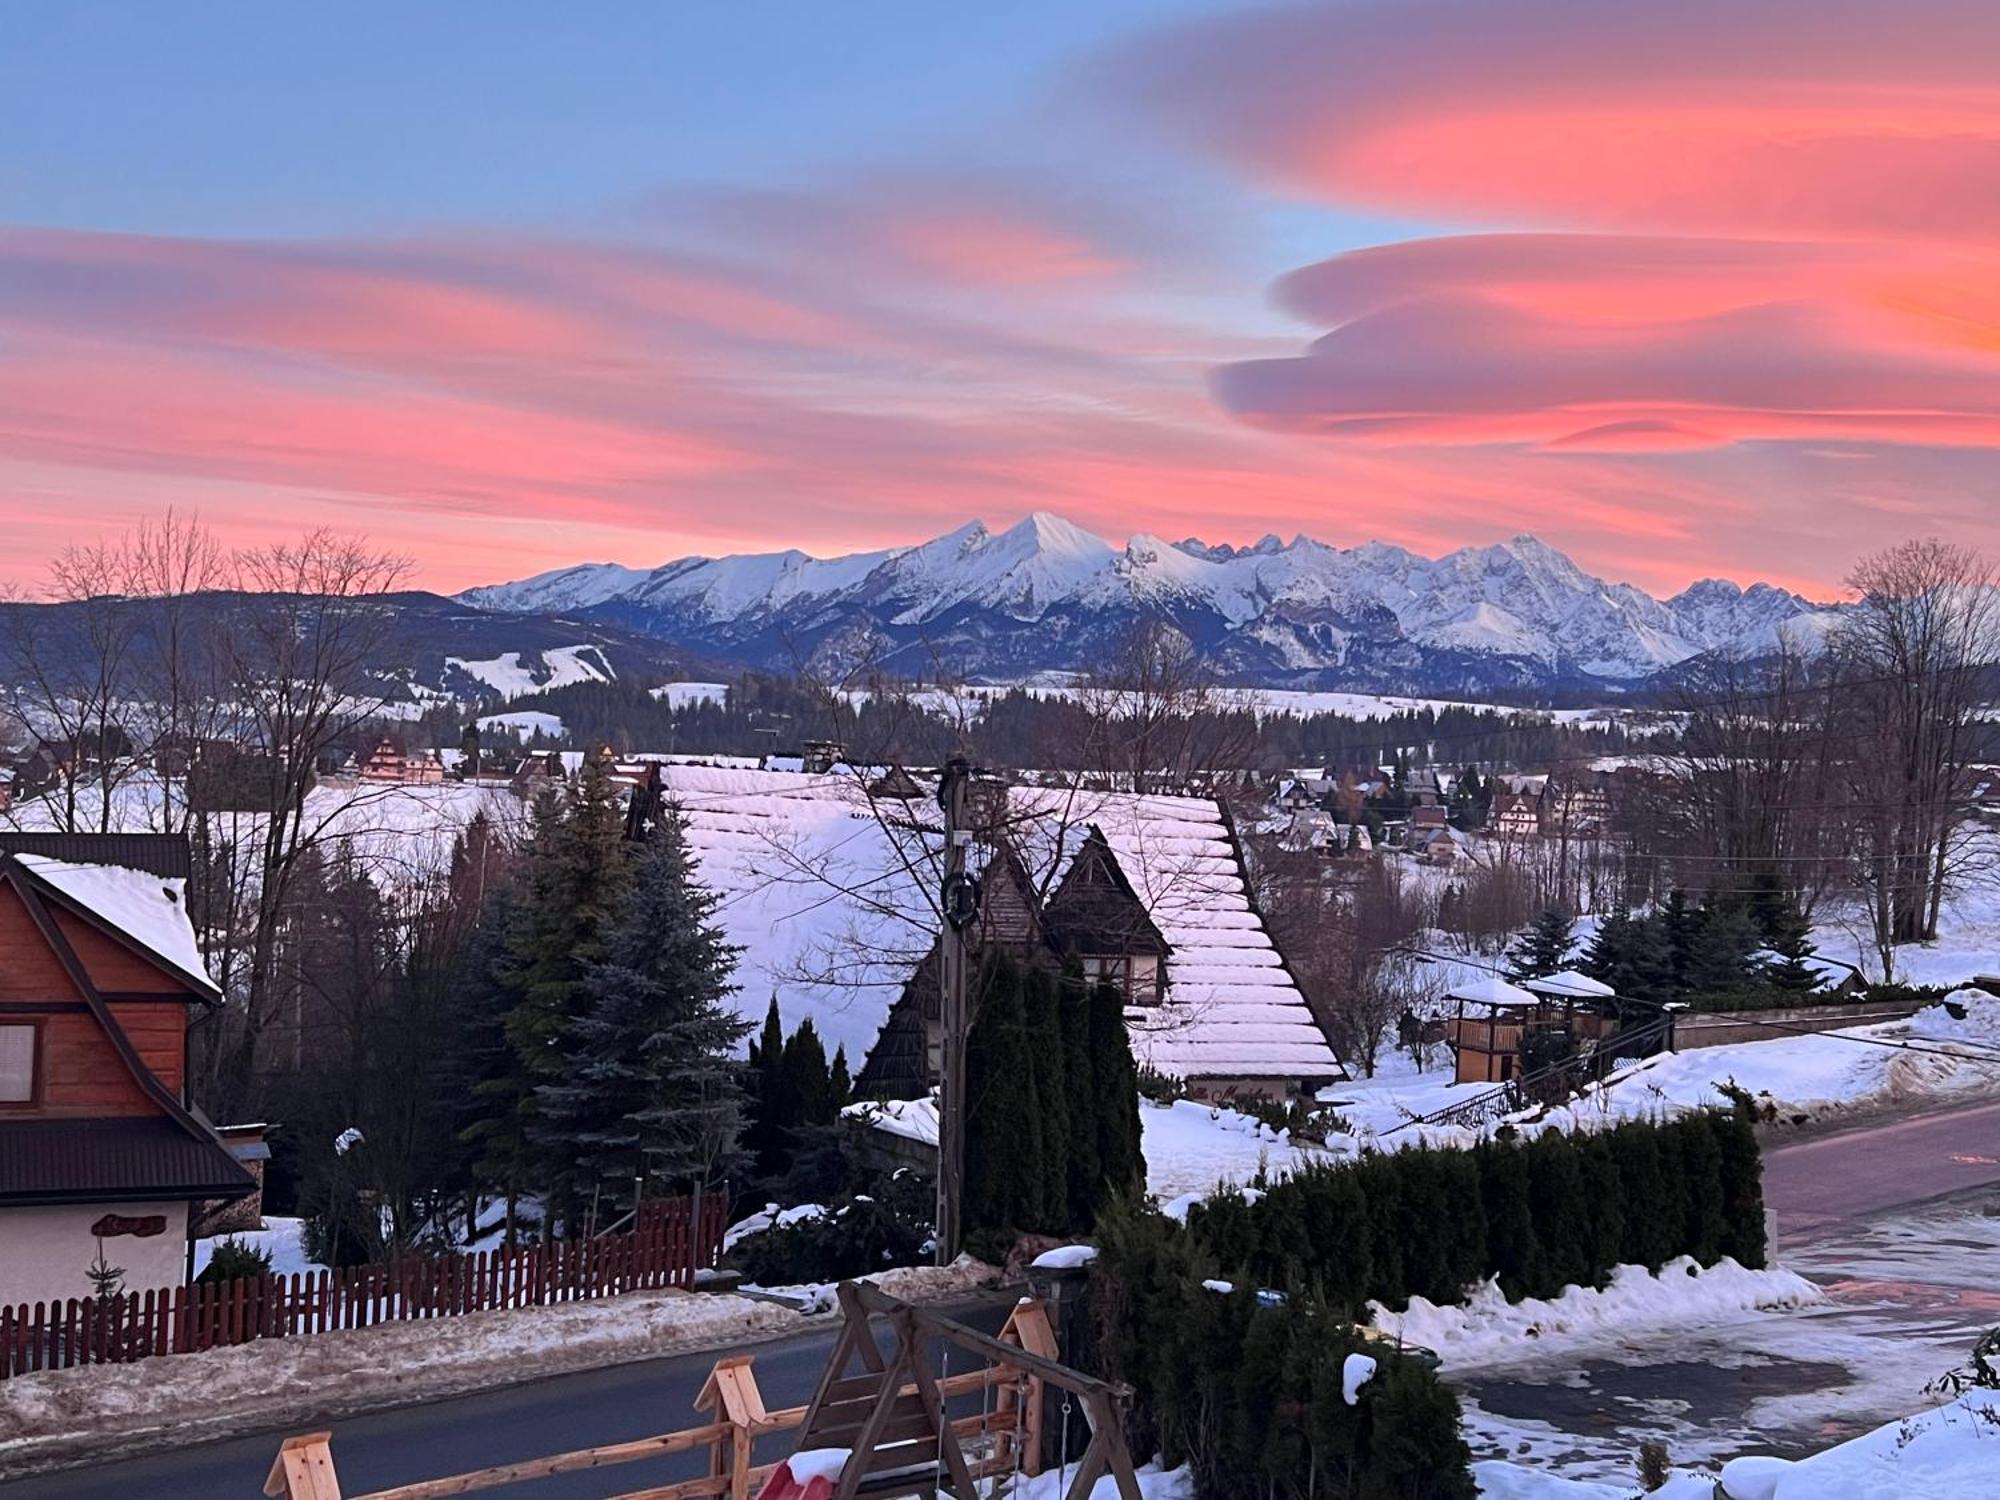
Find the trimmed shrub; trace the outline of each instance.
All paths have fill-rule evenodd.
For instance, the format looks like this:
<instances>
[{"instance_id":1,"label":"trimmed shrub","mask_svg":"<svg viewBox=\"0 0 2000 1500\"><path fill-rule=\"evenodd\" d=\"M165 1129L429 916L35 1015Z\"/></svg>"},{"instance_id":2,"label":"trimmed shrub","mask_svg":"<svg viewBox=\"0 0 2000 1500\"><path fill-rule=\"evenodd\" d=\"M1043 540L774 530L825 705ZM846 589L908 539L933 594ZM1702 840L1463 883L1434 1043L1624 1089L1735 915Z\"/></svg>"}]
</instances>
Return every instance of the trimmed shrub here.
<instances>
[{"instance_id":1,"label":"trimmed shrub","mask_svg":"<svg viewBox=\"0 0 2000 1500\"><path fill-rule=\"evenodd\" d=\"M1229 1275L1310 1298L1345 1316L1359 1317L1371 1299L1400 1310L1413 1295L1448 1304L1491 1276L1510 1299L1556 1296L1568 1285L1603 1286L1617 1264L1632 1263L1655 1269L1684 1254L1707 1266L1726 1254L1751 1267L1765 1263L1761 1170L1752 1109L1746 1103L1731 1112L1701 1112L1664 1124L1637 1122L1571 1136L1550 1130L1524 1141L1508 1134L1465 1150L1414 1148L1305 1167L1254 1197L1230 1188L1191 1210L1187 1230L1205 1257Z\"/></svg>"},{"instance_id":2,"label":"trimmed shrub","mask_svg":"<svg viewBox=\"0 0 2000 1500\"><path fill-rule=\"evenodd\" d=\"M1197 1235L1182 1232L1156 1211L1126 1205L1102 1219L1101 1252L1092 1269L1092 1301L1102 1373L1133 1388L1130 1441L1134 1453L1158 1453L1165 1465L1188 1464L1201 1500L1270 1500L1276 1496L1365 1496L1380 1500L1472 1500L1475 1495L1455 1397L1425 1365L1387 1345L1364 1341L1342 1313L1304 1296L1266 1307L1246 1282L1226 1292L1206 1288L1220 1268L1197 1249ZM1350 1407L1342 1390L1345 1359L1359 1351L1376 1360L1377 1372Z\"/></svg>"},{"instance_id":3,"label":"trimmed shrub","mask_svg":"<svg viewBox=\"0 0 2000 1500\"><path fill-rule=\"evenodd\" d=\"M213 1247L208 1263L196 1279L197 1283L227 1282L250 1277L267 1277L273 1274L273 1257L268 1250L249 1244L232 1236L222 1240Z\"/></svg>"}]
</instances>

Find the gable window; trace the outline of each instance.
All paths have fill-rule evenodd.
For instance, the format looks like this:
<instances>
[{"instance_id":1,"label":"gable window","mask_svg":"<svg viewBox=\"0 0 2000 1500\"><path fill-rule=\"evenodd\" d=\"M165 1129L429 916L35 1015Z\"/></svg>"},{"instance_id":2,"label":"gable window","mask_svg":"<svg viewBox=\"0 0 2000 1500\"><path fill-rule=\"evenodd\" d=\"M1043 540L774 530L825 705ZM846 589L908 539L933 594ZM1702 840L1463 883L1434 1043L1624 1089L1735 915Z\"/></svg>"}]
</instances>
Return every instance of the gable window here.
<instances>
[{"instance_id":1,"label":"gable window","mask_svg":"<svg viewBox=\"0 0 2000 1500\"><path fill-rule=\"evenodd\" d=\"M1151 1006L1159 1003L1159 959L1151 954L1080 955L1079 963L1087 985L1109 984L1119 992L1128 1006Z\"/></svg>"},{"instance_id":2,"label":"gable window","mask_svg":"<svg viewBox=\"0 0 2000 1500\"><path fill-rule=\"evenodd\" d=\"M39 1025L32 1022L0 1024L0 1107L30 1105L37 1101Z\"/></svg>"}]
</instances>

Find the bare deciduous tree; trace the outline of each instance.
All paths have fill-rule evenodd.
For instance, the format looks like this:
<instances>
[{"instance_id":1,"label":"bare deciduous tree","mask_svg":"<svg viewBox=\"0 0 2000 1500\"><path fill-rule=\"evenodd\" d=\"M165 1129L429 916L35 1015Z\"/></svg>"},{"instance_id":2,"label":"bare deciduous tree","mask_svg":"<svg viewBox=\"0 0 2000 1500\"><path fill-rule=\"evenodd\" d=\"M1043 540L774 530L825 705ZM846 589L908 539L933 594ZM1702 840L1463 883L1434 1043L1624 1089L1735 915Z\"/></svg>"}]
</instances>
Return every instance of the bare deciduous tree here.
<instances>
[{"instance_id":1,"label":"bare deciduous tree","mask_svg":"<svg viewBox=\"0 0 2000 1500\"><path fill-rule=\"evenodd\" d=\"M1830 643L1843 739L1852 739L1839 758L1846 772L1851 822L1859 837L1858 865L1869 902L1872 933L1887 978L1893 978L1895 945L1935 937L1941 904L1954 883L1968 875L1972 767L1988 747L1992 673L2000 652L2000 597L1992 564L1971 549L1932 539L1904 542L1862 561L1847 581L1857 597Z\"/></svg>"}]
</instances>

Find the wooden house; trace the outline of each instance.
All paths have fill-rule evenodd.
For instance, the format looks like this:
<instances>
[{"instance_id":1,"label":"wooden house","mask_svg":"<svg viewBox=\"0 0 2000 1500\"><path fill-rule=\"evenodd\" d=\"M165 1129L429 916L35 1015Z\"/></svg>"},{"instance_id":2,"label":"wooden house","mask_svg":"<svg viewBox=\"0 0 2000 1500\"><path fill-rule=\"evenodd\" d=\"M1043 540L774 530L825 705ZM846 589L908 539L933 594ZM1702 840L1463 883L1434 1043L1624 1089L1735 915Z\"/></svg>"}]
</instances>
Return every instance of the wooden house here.
<instances>
[{"instance_id":1,"label":"wooden house","mask_svg":"<svg viewBox=\"0 0 2000 1500\"><path fill-rule=\"evenodd\" d=\"M185 838L160 835L0 834L0 1305L91 1295L93 1263L122 1267L125 1288L143 1289L180 1283L185 1271L190 1213L199 1204L233 1200L255 1191L256 1183L223 1140L185 1104L187 1030L191 1013L221 998L204 970L184 903L190 860Z\"/></svg>"},{"instance_id":2,"label":"wooden house","mask_svg":"<svg viewBox=\"0 0 2000 1500\"><path fill-rule=\"evenodd\" d=\"M1054 970L1069 960L1120 989L1135 1055L1142 1064L1182 1079L1194 1093L1282 1096L1342 1075L1341 1066L1262 921L1226 809L1213 799L1061 787L992 785L986 788L970 865L982 892L975 946L999 947ZM738 1009L756 1020L774 998L788 1027L809 1016L828 1047L845 1046L860 1094L883 1098L919 1097L937 1076L936 885L939 812L933 799L870 799L860 778L673 763L662 768L665 795L680 808L702 886L723 897L716 916L740 949Z\"/></svg>"}]
</instances>

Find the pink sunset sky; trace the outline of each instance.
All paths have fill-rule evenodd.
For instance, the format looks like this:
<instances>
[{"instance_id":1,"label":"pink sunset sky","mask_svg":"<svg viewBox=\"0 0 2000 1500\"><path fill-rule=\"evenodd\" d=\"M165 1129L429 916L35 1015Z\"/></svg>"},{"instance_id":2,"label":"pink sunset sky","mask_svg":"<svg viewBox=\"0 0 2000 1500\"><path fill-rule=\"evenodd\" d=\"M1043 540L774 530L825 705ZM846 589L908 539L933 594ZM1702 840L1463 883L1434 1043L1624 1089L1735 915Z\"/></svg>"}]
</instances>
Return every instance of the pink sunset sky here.
<instances>
[{"instance_id":1,"label":"pink sunset sky","mask_svg":"<svg viewBox=\"0 0 2000 1500\"><path fill-rule=\"evenodd\" d=\"M1597 572L1664 592L1713 573L1831 593L1859 554L1913 533L2000 547L2000 8L1986 0L1368 0L1285 8L1111 0L957 17L954 7L778 5L751 21L659 5L469 7L452 19L369 3L309 17L282 7L78 5L27 23L0 94L0 495L10 540L0 578L31 589L50 553L177 505L242 543L326 523L410 555L421 585L445 591L590 559L648 566L688 552L879 547L1046 508L1097 531L1245 541L1269 531L1442 550L1533 531Z\"/></svg>"}]
</instances>

